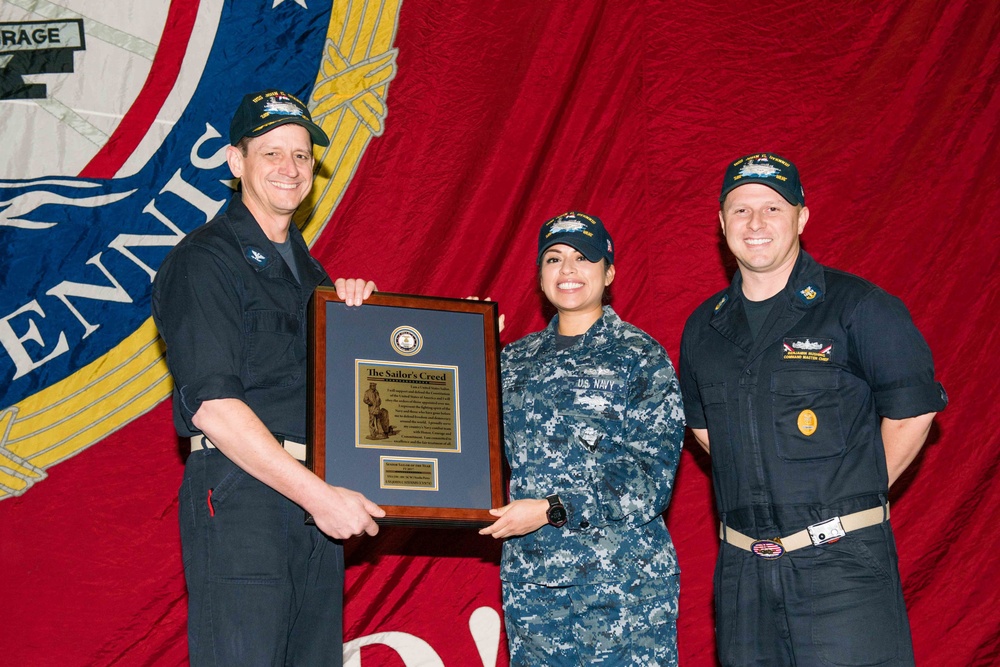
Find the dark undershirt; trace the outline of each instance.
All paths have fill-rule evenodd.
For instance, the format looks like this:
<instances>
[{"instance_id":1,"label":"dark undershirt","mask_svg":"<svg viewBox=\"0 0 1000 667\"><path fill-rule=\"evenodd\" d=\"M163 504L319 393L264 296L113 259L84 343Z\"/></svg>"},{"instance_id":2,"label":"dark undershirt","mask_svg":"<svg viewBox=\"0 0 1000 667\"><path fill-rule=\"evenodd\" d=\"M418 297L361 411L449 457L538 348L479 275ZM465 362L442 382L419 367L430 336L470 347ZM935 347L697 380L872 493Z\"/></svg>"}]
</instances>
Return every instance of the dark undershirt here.
<instances>
[{"instance_id":1,"label":"dark undershirt","mask_svg":"<svg viewBox=\"0 0 1000 667\"><path fill-rule=\"evenodd\" d=\"M283 259L291 271L297 282L301 283L298 268L292 246L291 238L287 238L285 242L281 243L272 241L272 243Z\"/></svg>"},{"instance_id":2,"label":"dark undershirt","mask_svg":"<svg viewBox=\"0 0 1000 667\"><path fill-rule=\"evenodd\" d=\"M781 293L779 293L769 298L762 301L751 301L745 295L741 295L745 312L751 332L752 336L756 341L762 327L765 322L777 299Z\"/></svg>"},{"instance_id":3,"label":"dark undershirt","mask_svg":"<svg viewBox=\"0 0 1000 667\"><path fill-rule=\"evenodd\" d=\"M583 335L567 336L556 333L556 350L559 351L567 349L576 344Z\"/></svg>"}]
</instances>

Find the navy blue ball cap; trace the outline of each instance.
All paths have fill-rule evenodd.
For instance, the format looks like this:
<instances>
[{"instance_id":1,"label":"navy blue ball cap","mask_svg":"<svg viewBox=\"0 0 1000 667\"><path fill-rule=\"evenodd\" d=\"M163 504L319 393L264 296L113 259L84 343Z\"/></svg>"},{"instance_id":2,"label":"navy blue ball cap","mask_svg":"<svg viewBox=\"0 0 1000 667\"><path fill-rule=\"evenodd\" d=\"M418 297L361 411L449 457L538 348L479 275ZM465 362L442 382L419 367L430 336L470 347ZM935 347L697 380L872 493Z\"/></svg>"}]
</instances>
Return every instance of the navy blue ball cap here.
<instances>
[{"instance_id":1,"label":"navy blue ball cap","mask_svg":"<svg viewBox=\"0 0 1000 667\"><path fill-rule=\"evenodd\" d=\"M609 265L614 264L614 252L612 240L603 223L599 218L584 213L571 211L552 218L542 225L539 235L537 264L540 264L542 256L546 249L556 244L564 244L577 249L588 261L597 262L604 257Z\"/></svg>"},{"instance_id":2,"label":"navy blue ball cap","mask_svg":"<svg viewBox=\"0 0 1000 667\"><path fill-rule=\"evenodd\" d=\"M325 132L313 121L307 108L299 99L292 95L279 90L271 89L245 95L237 109L230 126L230 143L235 146L243 137L257 137L281 125L292 123L300 125L307 129L314 144L326 147L330 142Z\"/></svg>"},{"instance_id":3,"label":"navy blue ball cap","mask_svg":"<svg viewBox=\"0 0 1000 667\"><path fill-rule=\"evenodd\" d=\"M771 153L755 153L738 159L728 166L725 173L720 199L720 203L724 201L728 193L737 187L749 183L761 183L773 189L792 205L804 205L804 191L801 184L798 171L794 164L787 160Z\"/></svg>"}]
</instances>

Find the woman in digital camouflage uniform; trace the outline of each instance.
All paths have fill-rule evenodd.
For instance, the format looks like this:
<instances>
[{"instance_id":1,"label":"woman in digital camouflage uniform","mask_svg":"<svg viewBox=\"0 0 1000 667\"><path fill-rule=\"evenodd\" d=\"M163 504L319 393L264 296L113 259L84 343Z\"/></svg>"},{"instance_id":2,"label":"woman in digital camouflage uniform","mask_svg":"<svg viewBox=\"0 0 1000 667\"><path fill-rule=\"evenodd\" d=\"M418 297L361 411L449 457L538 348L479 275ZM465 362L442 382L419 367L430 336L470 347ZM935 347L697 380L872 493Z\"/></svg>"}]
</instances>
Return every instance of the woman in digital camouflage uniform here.
<instances>
[{"instance_id":1,"label":"woman in digital camouflage uniform","mask_svg":"<svg viewBox=\"0 0 1000 667\"><path fill-rule=\"evenodd\" d=\"M676 665L676 619L679 587L676 554L662 516L669 502L684 433L684 421L677 379L665 350L646 333L620 319L603 300L615 274L613 242L599 218L572 211L545 222L539 234L538 257L540 288L558 313L546 328L506 346L502 355L505 448L511 471L510 504L490 511L499 519L480 533L505 540L501 573L506 625L512 665Z\"/></svg>"}]
</instances>

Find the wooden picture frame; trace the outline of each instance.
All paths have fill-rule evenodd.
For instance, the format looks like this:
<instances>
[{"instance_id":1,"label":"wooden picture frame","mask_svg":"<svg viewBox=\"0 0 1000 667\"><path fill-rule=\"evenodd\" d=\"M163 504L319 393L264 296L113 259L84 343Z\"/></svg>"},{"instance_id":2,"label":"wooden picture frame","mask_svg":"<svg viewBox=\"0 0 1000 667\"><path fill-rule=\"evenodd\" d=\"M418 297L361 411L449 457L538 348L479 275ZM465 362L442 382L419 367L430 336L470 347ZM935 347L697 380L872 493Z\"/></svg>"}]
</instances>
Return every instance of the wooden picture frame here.
<instances>
[{"instance_id":1,"label":"wooden picture frame","mask_svg":"<svg viewBox=\"0 0 1000 667\"><path fill-rule=\"evenodd\" d=\"M310 439L307 466L330 484L359 491L387 511L380 523L479 528L496 520L487 510L504 505L501 402L499 376L497 306L495 302L384 293L374 293L361 307L347 307L331 287L317 288L309 310L308 417Z\"/></svg>"}]
</instances>

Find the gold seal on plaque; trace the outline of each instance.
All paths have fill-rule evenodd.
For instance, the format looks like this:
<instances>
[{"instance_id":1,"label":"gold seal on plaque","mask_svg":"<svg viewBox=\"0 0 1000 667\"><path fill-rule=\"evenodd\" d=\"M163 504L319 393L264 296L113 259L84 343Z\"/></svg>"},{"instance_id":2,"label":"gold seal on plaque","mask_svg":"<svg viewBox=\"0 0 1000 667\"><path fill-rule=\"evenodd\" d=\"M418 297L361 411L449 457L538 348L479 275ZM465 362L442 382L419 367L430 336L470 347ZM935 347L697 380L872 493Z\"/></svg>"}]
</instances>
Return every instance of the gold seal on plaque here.
<instances>
[{"instance_id":1,"label":"gold seal on plaque","mask_svg":"<svg viewBox=\"0 0 1000 667\"><path fill-rule=\"evenodd\" d=\"M401 355L406 356L412 356L417 354L420 350L422 346L422 337L418 330L409 326L399 326L391 333L391 344L394 350Z\"/></svg>"}]
</instances>

